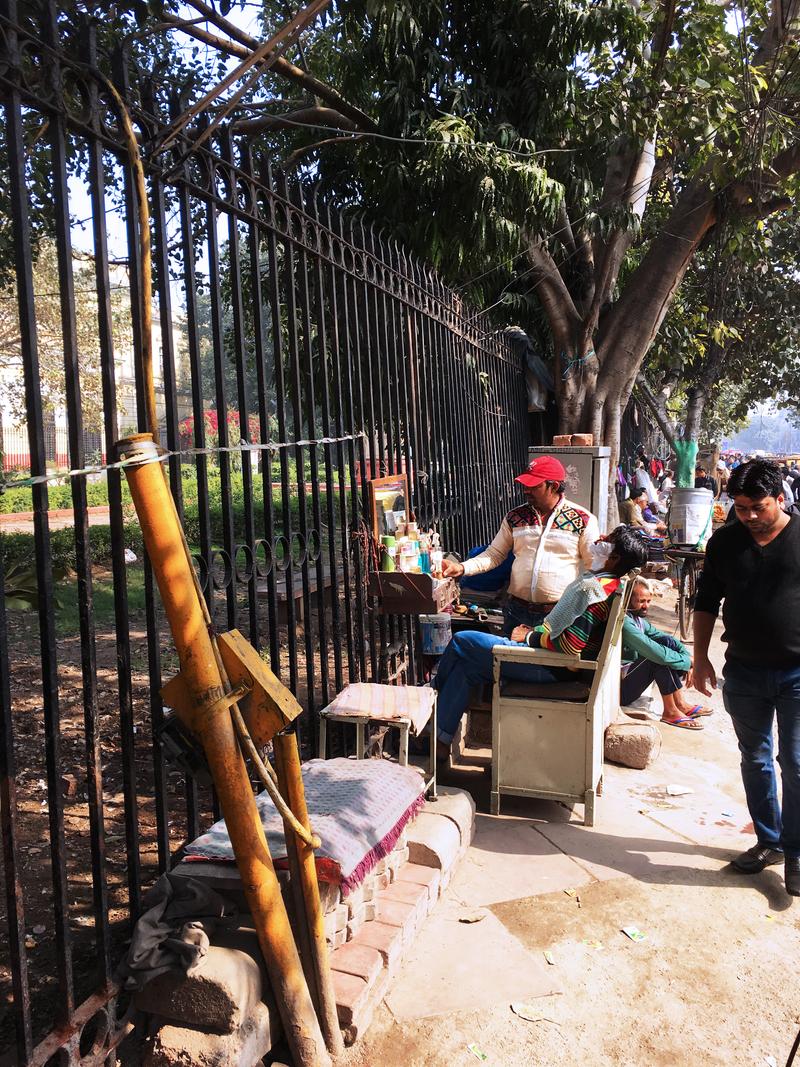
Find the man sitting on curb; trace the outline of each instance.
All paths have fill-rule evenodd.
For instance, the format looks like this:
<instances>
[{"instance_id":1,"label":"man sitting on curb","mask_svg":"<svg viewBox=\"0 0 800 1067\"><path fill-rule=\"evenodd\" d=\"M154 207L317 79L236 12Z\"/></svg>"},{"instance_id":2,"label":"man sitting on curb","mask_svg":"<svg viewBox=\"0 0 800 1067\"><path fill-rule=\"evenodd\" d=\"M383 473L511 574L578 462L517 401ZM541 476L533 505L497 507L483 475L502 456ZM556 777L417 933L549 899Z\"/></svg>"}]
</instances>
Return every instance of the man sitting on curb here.
<instances>
[{"instance_id":1,"label":"man sitting on curb","mask_svg":"<svg viewBox=\"0 0 800 1067\"><path fill-rule=\"evenodd\" d=\"M702 724L696 721L699 717L712 714L710 709L698 704L691 707L684 699L681 690L692 665L688 650L679 640L659 630L646 620L652 597L652 588L648 579L636 578L629 606L623 625L622 642L623 668L620 695L621 704L625 706L632 703L655 681L663 700L662 722L684 729L703 730Z\"/></svg>"},{"instance_id":2,"label":"man sitting on curb","mask_svg":"<svg viewBox=\"0 0 800 1067\"><path fill-rule=\"evenodd\" d=\"M558 602L541 625L534 628L519 624L508 639L477 631L463 631L455 635L445 650L431 686L438 691L437 714L438 731L437 759L446 759L458 724L468 706L471 688L493 681L493 646L521 644L591 658L599 649L610 608L609 599L619 586L622 577L631 570L642 567L646 561L646 551L642 539L636 532L621 525L604 539L612 545L611 553L596 573L586 573L569 584ZM541 684L573 679L568 668L551 668L537 664L509 663L503 667L503 679Z\"/></svg>"}]
</instances>

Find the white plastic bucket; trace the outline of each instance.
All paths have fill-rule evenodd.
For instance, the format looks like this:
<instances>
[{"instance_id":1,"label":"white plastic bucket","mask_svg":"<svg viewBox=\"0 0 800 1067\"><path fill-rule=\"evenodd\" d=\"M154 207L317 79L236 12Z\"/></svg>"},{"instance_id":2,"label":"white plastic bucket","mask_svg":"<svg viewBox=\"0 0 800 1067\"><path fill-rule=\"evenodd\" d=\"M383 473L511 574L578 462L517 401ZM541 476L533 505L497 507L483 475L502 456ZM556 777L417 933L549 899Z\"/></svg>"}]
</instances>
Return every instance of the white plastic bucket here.
<instances>
[{"instance_id":1,"label":"white plastic bucket","mask_svg":"<svg viewBox=\"0 0 800 1067\"><path fill-rule=\"evenodd\" d=\"M422 649L424 654L431 655L442 655L451 639L451 615L444 613L427 615L420 615L420 619L422 635Z\"/></svg>"},{"instance_id":2,"label":"white plastic bucket","mask_svg":"<svg viewBox=\"0 0 800 1067\"><path fill-rule=\"evenodd\" d=\"M676 488L672 492L669 508L668 521L670 539L674 545L688 546L703 545L712 532L712 516L714 500L712 491L706 488Z\"/></svg>"}]
</instances>

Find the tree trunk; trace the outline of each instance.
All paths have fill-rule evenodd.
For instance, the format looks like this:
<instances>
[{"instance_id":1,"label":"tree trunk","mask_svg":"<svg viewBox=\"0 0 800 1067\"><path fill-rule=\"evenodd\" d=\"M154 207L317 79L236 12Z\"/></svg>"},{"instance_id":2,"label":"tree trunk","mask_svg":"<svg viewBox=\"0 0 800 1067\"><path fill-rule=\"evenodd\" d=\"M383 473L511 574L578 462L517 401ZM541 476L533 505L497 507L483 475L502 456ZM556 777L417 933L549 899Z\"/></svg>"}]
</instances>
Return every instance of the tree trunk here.
<instances>
[{"instance_id":1,"label":"tree trunk","mask_svg":"<svg viewBox=\"0 0 800 1067\"><path fill-rule=\"evenodd\" d=\"M708 391L702 383L693 386L688 390L686 416L682 437L683 441L695 441L699 443L699 439L703 415L708 397Z\"/></svg>"},{"instance_id":2,"label":"tree trunk","mask_svg":"<svg viewBox=\"0 0 800 1067\"><path fill-rule=\"evenodd\" d=\"M539 294L551 325L556 361L556 392L559 405L559 430L563 433L592 433L596 443L611 448L609 482L609 517L617 513L616 487L620 448L620 420L645 357L699 243L716 221L716 198L705 181L698 180L686 187L672 212L668 223L655 239L595 335L594 348L580 353L573 337L581 335L579 330L570 328L579 317L571 297L542 263Z\"/></svg>"}]
</instances>

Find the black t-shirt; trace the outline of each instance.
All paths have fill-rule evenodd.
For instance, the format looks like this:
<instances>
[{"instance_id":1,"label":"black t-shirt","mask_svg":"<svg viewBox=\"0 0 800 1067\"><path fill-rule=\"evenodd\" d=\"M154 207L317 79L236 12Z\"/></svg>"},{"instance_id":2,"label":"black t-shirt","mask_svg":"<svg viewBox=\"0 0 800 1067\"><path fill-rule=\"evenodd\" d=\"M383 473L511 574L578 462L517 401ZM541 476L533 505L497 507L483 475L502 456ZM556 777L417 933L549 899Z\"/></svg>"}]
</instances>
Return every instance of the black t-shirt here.
<instances>
[{"instance_id":1,"label":"black t-shirt","mask_svg":"<svg viewBox=\"0 0 800 1067\"><path fill-rule=\"evenodd\" d=\"M780 668L800 665L800 515L792 511L789 523L768 545L759 546L745 526L737 521L725 526L713 534L707 545L704 564L695 600L695 610L717 615L723 599L722 616L724 625L723 642L728 644L728 657L751 665Z\"/></svg>"}]
</instances>

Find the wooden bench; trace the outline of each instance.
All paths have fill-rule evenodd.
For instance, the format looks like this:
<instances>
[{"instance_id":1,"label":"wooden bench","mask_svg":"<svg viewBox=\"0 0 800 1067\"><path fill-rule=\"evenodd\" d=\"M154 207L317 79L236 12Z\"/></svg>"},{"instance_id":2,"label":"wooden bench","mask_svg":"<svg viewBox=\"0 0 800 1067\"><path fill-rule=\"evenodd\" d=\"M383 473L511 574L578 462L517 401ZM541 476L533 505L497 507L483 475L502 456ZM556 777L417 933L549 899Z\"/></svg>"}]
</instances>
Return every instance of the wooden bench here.
<instances>
[{"instance_id":1,"label":"wooden bench","mask_svg":"<svg viewBox=\"0 0 800 1067\"><path fill-rule=\"evenodd\" d=\"M622 625L633 585L634 573L627 575L613 597L603 640L596 660L585 660L549 650L500 645L493 648L492 741L492 784L490 807L492 814L499 814L501 795L513 795L584 803L584 825L594 825L595 799L602 792L604 733L619 709ZM536 684L501 680L502 665L509 662L574 669L576 680L562 683Z\"/></svg>"},{"instance_id":2,"label":"wooden bench","mask_svg":"<svg viewBox=\"0 0 800 1067\"><path fill-rule=\"evenodd\" d=\"M302 572L298 571L293 574L291 599L294 603L294 622L304 623L303 577ZM288 620L286 579L284 572L278 572L275 577L276 587L276 597L278 608L278 625L286 625ZM308 582L310 605L312 613L318 609L318 586L316 566L309 566ZM327 566L323 572L322 586L323 590L323 600L326 607L331 606L333 595L333 585L330 571ZM268 579L259 579L257 586L257 597L268 598Z\"/></svg>"}]
</instances>

